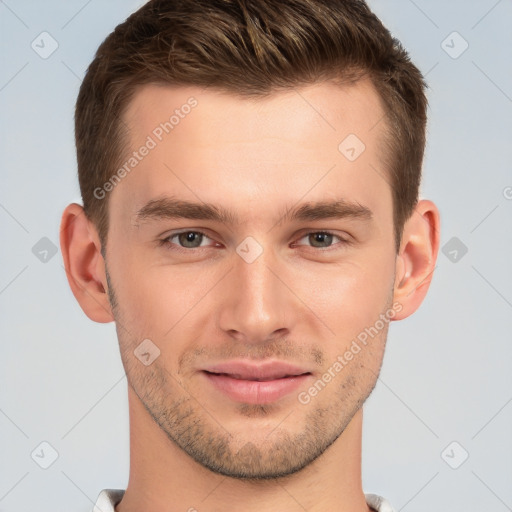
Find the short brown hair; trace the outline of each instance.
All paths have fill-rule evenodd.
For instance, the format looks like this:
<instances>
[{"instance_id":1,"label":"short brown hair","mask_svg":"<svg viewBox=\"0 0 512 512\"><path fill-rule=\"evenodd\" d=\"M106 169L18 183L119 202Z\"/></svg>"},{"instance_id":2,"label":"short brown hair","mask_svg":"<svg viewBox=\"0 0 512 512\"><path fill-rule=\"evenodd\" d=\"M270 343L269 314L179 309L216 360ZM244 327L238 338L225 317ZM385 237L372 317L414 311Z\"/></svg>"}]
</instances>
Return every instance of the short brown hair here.
<instances>
[{"instance_id":1,"label":"short brown hair","mask_svg":"<svg viewBox=\"0 0 512 512\"><path fill-rule=\"evenodd\" d=\"M79 181L86 215L96 226L104 250L108 231L108 197L99 200L93 191L108 181L120 164L127 142L127 132L122 117L137 88L150 83L212 87L241 96L262 97L281 89L288 89L325 80L335 80L340 83L352 82L368 76L380 95L386 115L386 171L392 191L395 244L398 252L404 224L417 204L425 142L427 100L424 79L398 40L394 38L362 0L151 0L118 26L100 45L80 87L75 114L75 128Z\"/></svg>"}]
</instances>

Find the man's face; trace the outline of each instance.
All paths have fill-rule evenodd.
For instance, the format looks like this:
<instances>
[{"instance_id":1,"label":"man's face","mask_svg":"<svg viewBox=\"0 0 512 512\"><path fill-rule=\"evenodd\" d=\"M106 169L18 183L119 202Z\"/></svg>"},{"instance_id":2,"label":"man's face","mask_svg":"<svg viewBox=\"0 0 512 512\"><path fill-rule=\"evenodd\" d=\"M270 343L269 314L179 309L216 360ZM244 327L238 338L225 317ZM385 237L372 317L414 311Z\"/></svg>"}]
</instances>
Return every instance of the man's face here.
<instances>
[{"instance_id":1,"label":"man's face","mask_svg":"<svg viewBox=\"0 0 512 512\"><path fill-rule=\"evenodd\" d=\"M375 385L382 360L393 298L395 263L391 190L383 166L382 139L385 128L384 113L375 90L367 81L345 88L323 83L253 101L206 89L147 86L138 91L124 118L130 129L130 150L139 154L127 165L128 173L109 195L110 225L106 257L111 295L118 303L114 311L123 362L131 387L165 434L195 460L213 471L238 478L271 478L299 471L319 456L340 436ZM226 218L207 215L183 201L231 214ZM328 207L313 209L321 203L338 203L337 216ZM175 214L181 204L182 217Z\"/></svg>"}]
</instances>

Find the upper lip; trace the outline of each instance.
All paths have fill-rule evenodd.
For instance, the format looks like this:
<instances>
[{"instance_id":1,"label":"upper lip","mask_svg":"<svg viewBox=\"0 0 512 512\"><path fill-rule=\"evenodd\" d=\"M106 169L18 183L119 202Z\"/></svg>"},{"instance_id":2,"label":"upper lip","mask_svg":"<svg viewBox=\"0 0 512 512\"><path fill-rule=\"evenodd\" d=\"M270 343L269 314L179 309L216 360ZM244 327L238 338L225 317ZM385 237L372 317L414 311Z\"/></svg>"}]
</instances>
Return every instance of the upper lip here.
<instances>
[{"instance_id":1,"label":"upper lip","mask_svg":"<svg viewBox=\"0 0 512 512\"><path fill-rule=\"evenodd\" d=\"M296 376L310 373L308 370L287 362L275 361L258 362L238 361L232 361L212 365L202 369L210 373L225 374L233 378L245 380L272 380L292 376Z\"/></svg>"}]
</instances>

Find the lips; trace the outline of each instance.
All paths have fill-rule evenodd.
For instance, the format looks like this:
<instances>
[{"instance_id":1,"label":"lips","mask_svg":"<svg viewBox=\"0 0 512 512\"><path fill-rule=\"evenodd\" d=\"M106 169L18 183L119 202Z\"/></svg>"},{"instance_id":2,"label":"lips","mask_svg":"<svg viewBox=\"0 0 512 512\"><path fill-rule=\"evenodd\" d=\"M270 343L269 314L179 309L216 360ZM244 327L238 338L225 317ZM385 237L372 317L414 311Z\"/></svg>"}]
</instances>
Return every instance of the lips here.
<instances>
[{"instance_id":1,"label":"lips","mask_svg":"<svg viewBox=\"0 0 512 512\"><path fill-rule=\"evenodd\" d=\"M306 369L289 363L274 361L256 364L243 361L233 361L206 367L202 372L210 384L234 401L255 404L260 404L274 402L294 391L313 375Z\"/></svg>"},{"instance_id":2,"label":"lips","mask_svg":"<svg viewBox=\"0 0 512 512\"><path fill-rule=\"evenodd\" d=\"M215 374L224 374L234 379L242 380L261 381L269 381L289 377L297 376L309 373L309 371L292 364L283 362L273 361L258 364L238 361L235 361L211 366L204 369L207 372Z\"/></svg>"}]
</instances>

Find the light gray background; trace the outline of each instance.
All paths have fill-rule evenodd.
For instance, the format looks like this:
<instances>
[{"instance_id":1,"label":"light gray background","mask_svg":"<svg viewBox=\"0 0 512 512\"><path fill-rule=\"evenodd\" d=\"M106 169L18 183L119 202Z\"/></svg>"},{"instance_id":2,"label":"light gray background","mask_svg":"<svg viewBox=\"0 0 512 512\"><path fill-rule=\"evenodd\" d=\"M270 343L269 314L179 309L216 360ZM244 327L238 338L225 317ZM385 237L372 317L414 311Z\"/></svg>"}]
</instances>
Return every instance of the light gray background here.
<instances>
[{"instance_id":1,"label":"light gray background","mask_svg":"<svg viewBox=\"0 0 512 512\"><path fill-rule=\"evenodd\" d=\"M409 51L429 82L430 120L422 196L434 200L441 210L443 247L455 236L468 250L464 256L440 253L429 295L418 312L407 320L392 323L380 382L365 406L363 477L365 491L383 494L399 511L512 511L512 273L511 269L512 223L512 1L372 0L371 6ZM0 511L90 511L101 488L126 488L129 462L126 384L113 324L94 324L83 314L68 287L60 253L43 261L38 242L45 236L58 247L60 215L67 203L79 200L73 133L73 110L79 84L97 46L111 30L142 3L134 0L0 1L1 64L0 68L1 150L0 214L2 258L0 269L1 346L0 361ZM60 46L45 60L30 45L46 30ZM47 441L60 455L47 470L37 465L51 462L51 451L40 442ZM457 58L451 58L463 48L465 39L470 47ZM455 470L448 466L460 464L466 451L470 457Z\"/></svg>"}]
</instances>

